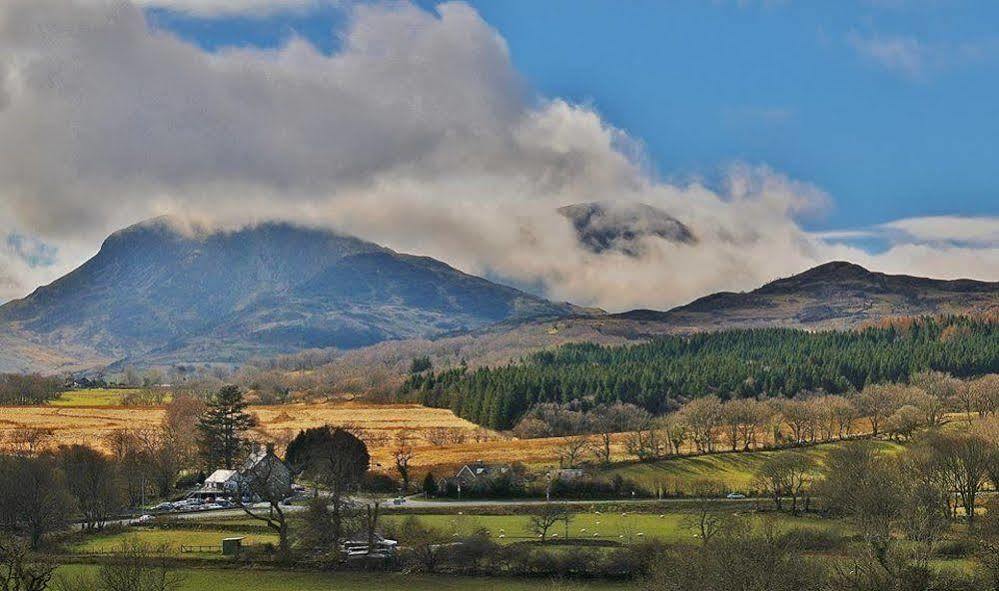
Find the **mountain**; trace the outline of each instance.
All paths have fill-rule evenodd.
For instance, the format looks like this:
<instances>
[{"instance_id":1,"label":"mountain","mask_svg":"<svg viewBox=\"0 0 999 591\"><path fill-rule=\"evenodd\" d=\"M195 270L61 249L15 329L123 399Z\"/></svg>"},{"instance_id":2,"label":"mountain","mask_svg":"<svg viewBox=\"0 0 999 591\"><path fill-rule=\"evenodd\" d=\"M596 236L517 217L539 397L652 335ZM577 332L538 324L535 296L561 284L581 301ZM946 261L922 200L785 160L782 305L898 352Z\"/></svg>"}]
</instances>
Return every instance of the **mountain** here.
<instances>
[{"instance_id":1,"label":"mountain","mask_svg":"<svg viewBox=\"0 0 999 591\"><path fill-rule=\"evenodd\" d=\"M356 348L392 339L426 337L470 329L505 320L563 316L577 310L568 304L559 304L461 272L435 259L402 254L359 239L326 231L273 222L232 231L216 231L200 228L181 230L171 219L159 218L118 231L106 240L97 255L66 276L24 298L0 306L0 334L6 335L7 346L0 355L0 369L75 367L119 361L178 363L237 363L253 356L270 356L312 348Z\"/></svg>"},{"instance_id":2,"label":"mountain","mask_svg":"<svg viewBox=\"0 0 999 591\"><path fill-rule=\"evenodd\" d=\"M852 263L837 261L821 265L794 276L773 281L753 291L740 293L724 292L713 294L667 312L639 310L617 315L621 319L666 323L679 329L705 330L740 327L783 326L816 329L845 329L887 317L945 314L993 314L999 311L999 283L965 279L948 281L903 275L892 275L871 271Z\"/></svg>"},{"instance_id":3,"label":"mountain","mask_svg":"<svg viewBox=\"0 0 999 591\"><path fill-rule=\"evenodd\" d=\"M663 210L640 203L592 202L571 205L560 208L558 212L572 223L578 240L586 248L595 253L615 251L635 257L642 255L643 239L655 238L677 243L691 244L697 241L690 228Z\"/></svg>"},{"instance_id":4,"label":"mountain","mask_svg":"<svg viewBox=\"0 0 999 591\"><path fill-rule=\"evenodd\" d=\"M720 292L668 311L638 310L619 314L592 316L580 315L488 326L466 334L448 336L433 340L410 340L383 343L377 346L350 352L333 363L342 375L375 365L404 372L413 356L430 355L438 367L456 364L463 360L472 366L503 364L535 351L568 343L588 342L606 345L617 345L647 341L658 336L738 328L789 327L813 330L855 328L884 318L939 314L978 315L999 318L999 283L968 280L945 281L904 275L889 275L871 271L847 262L831 262L743 293Z\"/></svg>"}]
</instances>

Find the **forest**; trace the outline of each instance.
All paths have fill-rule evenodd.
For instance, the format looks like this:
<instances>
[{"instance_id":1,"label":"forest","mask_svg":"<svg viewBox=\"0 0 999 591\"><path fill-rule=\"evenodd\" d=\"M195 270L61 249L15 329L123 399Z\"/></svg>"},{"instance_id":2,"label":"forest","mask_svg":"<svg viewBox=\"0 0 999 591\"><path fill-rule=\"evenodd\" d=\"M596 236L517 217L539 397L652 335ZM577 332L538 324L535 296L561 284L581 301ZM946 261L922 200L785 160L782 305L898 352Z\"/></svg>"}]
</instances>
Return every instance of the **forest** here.
<instances>
[{"instance_id":1,"label":"forest","mask_svg":"<svg viewBox=\"0 0 999 591\"><path fill-rule=\"evenodd\" d=\"M662 337L643 344L614 347L572 343L553 350L539 352L505 366L470 370L464 366L440 371L413 371L401 389L403 394L430 406L447 407L463 418L491 428L510 429L533 404L578 401L589 406L617 402L632 403L656 415L671 411L693 398L713 394L723 399L758 397L789 397L808 392L838 394L861 390L869 383L906 382L919 371L934 370L964 378L999 372L999 326L995 321L960 317L923 318L894 320L860 330L812 332L777 328L726 331Z\"/></svg>"}]
</instances>

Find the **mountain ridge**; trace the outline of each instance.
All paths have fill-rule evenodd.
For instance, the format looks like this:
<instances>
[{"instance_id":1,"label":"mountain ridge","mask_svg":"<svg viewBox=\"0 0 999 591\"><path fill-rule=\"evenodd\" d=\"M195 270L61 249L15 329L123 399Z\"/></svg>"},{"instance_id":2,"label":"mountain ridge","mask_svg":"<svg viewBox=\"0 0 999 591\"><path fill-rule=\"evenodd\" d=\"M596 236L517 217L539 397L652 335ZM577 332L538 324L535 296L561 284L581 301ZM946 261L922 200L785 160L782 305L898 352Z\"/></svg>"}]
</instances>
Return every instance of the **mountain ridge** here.
<instances>
[{"instance_id":1,"label":"mountain ridge","mask_svg":"<svg viewBox=\"0 0 999 591\"><path fill-rule=\"evenodd\" d=\"M10 341L16 336L49 356L80 357L81 365L110 363L124 359L139 359L151 353L172 354L179 363L238 363L252 356L285 354L308 348L354 348L392 339L431 336L457 330L466 330L506 319L569 315L577 309L569 304L560 304L464 273L432 258L402 254L363 240L325 230L274 222L225 231L179 228L168 219L158 218L110 234L96 255L65 276L23 298L0 306L0 325ZM8 358L6 364L0 355L0 368L25 365Z\"/></svg>"}]
</instances>

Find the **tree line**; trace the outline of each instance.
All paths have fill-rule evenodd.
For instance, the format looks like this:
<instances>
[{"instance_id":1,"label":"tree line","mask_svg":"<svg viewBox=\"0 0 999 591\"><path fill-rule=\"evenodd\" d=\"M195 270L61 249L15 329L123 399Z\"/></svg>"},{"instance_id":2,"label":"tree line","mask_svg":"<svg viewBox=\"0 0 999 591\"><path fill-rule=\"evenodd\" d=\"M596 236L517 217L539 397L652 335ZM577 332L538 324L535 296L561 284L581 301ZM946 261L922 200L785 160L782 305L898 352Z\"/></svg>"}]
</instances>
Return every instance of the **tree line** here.
<instances>
[{"instance_id":1,"label":"tree line","mask_svg":"<svg viewBox=\"0 0 999 591\"><path fill-rule=\"evenodd\" d=\"M464 367L410 374L402 388L402 396L411 396L430 406L449 408L461 417L492 428L510 429L532 405L547 402L567 403L576 400L591 406L621 402L630 403L660 416L692 399L712 394L722 399L791 397L804 391L840 394L861 390L871 383L907 383L915 373L932 369L963 378L999 372L999 323L963 317L919 318L909 322L849 331L808 332L794 329L753 329L661 337L645 344L622 346L572 344L534 354L507 366L470 370Z\"/></svg>"}]
</instances>

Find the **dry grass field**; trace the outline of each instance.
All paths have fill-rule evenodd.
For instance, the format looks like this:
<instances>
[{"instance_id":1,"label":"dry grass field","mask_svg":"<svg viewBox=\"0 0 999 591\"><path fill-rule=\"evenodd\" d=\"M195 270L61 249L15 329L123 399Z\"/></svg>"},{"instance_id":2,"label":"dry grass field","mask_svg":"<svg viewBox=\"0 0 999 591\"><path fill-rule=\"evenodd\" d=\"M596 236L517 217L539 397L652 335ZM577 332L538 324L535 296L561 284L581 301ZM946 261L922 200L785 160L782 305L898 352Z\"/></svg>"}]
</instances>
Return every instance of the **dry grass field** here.
<instances>
[{"instance_id":1,"label":"dry grass field","mask_svg":"<svg viewBox=\"0 0 999 591\"><path fill-rule=\"evenodd\" d=\"M363 431L376 449L392 445L398 433L404 431L411 434L416 445L422 446L433 432L442 430L470 438L475 434L480 438L499 439L498 434L481 430L474 424L459 418L446 409L434 409L412 404L373 405L361 403L347 402L343 403L292 404L277 406L251 406L249 410L259 418L258 437L281 441L288 439L301 429L329 424L336 425L350 424ZM75 444L80 443L99 447L107 434L120 429L150 429L159 426L165 411L163 407L137 406L51 406L0 407L0 442L15 430L27 428L51 430L52 436L49 445Z\"/></svg>"}]
</instances>

